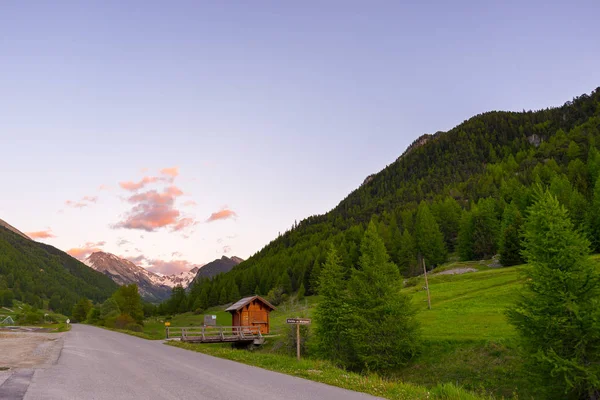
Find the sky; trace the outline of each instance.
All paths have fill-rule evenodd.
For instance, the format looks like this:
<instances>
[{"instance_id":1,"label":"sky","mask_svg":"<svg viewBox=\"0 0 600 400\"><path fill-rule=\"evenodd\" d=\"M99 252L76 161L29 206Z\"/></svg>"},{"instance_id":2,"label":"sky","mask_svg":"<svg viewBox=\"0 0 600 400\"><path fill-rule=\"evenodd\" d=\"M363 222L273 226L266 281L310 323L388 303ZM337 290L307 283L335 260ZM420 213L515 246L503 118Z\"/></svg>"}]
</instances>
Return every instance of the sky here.
<instances>
[{"instance_id":1,"label":"sky","mask_svg":"<svg viewBox=\"0 0 600 400\"><path fill-rule=\"evenodd\" d=\"M0 1L0 218L35 238L83 259L93 251L102 250L122 256L162 274L176 273L227 255L248 258L299 220L331 210L369 175L391 163L421 134L448 130L472 116L489 110L531 110L556 106L600 86L600 2L596 1L300 1L48 1Z\"/></svg>"}]
</instances>

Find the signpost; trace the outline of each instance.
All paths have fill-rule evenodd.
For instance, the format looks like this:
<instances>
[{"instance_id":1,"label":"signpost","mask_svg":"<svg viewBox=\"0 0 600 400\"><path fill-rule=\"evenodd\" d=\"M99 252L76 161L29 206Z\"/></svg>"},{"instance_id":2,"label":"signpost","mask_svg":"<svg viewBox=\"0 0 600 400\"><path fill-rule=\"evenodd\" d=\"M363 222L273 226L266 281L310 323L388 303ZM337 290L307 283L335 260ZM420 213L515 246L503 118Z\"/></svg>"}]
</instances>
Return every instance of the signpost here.
<instances>
[{"instance_id":1,"label":"signpost","mask_svg":"<svg viewBox=\"0 0 600 400\"><path fill-rule=\"evenodd\" d=\"M296 325L297 345L297 359L300 360L300 325L307 325L311 324L311 319L303 318L288 318L287 320L286 318L286 323L292 325Z\"/></svg>"},{"instance_id":2,"label":"signpost","mask_svg":"<svg viewBox=\"0 0 600 400\"><path fill-rule=\"evenodd\" d=\"M166 339L169 339L169 328L171 324L169 321L167 321L163 324L165 325L166 335Z\"/></svg>"}]
</instances>

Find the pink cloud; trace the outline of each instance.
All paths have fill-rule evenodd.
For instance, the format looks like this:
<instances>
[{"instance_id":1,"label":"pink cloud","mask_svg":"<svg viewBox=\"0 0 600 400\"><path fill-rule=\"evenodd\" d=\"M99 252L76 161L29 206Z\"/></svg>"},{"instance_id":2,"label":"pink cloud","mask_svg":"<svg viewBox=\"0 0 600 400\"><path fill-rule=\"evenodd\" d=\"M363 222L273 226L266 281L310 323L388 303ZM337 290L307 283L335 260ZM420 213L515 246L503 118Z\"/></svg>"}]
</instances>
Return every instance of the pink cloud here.
<instances>
[{"instance_id":1,"label":"pink cloud","mask_svg":"<svg viewBox=\"0 0 600 400\"><path fill-rule=\"evenodd\" d=\"M26 232L26 235L30 237L32 239L42 239L55 238L56 236L52 233L51 229L45 229L47 230L40 231Z\"/></svg>"},{"instance_id":2,"label":"pink cloud","mask_svg":"<svg viewBox=\"0 0 600 400\"><path fill-rule=\"evenodd\" d=\"M91 254L98 251L102 251L101 247L107 243L104 241L100 241L98 242L86 242L82 247L74 248L67 250L68 254L80 260L84 260L86 258Z\"/></svg>"},{"instance_id":3,"label":"pink cloud","mask_svg":"<svg viewBox=\"0 0 600 400\"><path fill-rule=\"evenodd\" d=\"M99 192L100 191L110 191L111 189L111 187L107 185L103 184L98 187Z\"/></svg>"},{"instance_id":4,"label":"pink cloud","mask_svg":"<svg viewBox=\"0 0 600 400\"><path fill-rule=\"evenodd\" d=\"M69 207L76 208L83 208L88 206L93 203L97 203L98 197L96 196L83 196L81 200L77 201L67 200L65 201L65 205Z\"/></svg>"},{"instance_id":5,"label":"pink cloud","mask_svg":"<svg viewBox=\"0 0 600 400\"><path fill-rule=\"evenodd\" d=\"M179 175L179 167L172 167L168 168L164 168L160 170L160 172L161 174L170 176L173 180L175 178Z\"/></svg>"},{"instance_id":6,"label":"pink cloud","mask_svg":"<svg viewBox=\"0 0 600 400\"><path fill-rule=\"evenodd\" d=\"M230 247L232 246L226 245L222 247L222 253L226 254L231 252L232 248Z\"/></svg>"},{"instance_id":7,"label":"pink cloud","mask_svg":"<svg viewBox=\"0 0 600 400\"><path fill-rule=\"evenodd\" d=\"M127 201L135 206L125 215L124 220L114 225L115 228L137 229L152 232L164 227L171 227L171 231L178 231L195 224L194 219L181 217L181 212L174 207L175 199L184 193L175 186L169 186L161 192L154 190L136 194L129 197Z\"/></svg>"},{"instance_id":8,"label":"pink cloud","mask_svg":"<svg viewBox=\"0 0 600 400\"><path fill-rule=\"evenodd\" d=\"M143 177L141 181L137 182L129 181L119 182L119 186L124 189L130 191L136 191L142 188L151 183L155 183L161 179L157 177L148 176L144 177Z\"/></svg>"},{"instance_id":9,"label":"pink cloud","mask_svg":"<svg viewBox=\"0 0 600 400\"><path fill-rule=\"evenodd\" d=\"M183 206L188 206L193 207L197 206L197 203L193 200L188 200L183 203Z\"/></svg>"},{"instance_id":10,"label":"pink cloud","mask_svg":"<svg viewBox=\"0 0 600 400\"><path fill-rule=\"evenodd\" d=\"M210 217L205 221L208 222L213 222L219 220L223 220L237 217L237 214L233 211L227 208L225 208L217 212L213 213L212 213Z\"/></svg>"}]
</instances>

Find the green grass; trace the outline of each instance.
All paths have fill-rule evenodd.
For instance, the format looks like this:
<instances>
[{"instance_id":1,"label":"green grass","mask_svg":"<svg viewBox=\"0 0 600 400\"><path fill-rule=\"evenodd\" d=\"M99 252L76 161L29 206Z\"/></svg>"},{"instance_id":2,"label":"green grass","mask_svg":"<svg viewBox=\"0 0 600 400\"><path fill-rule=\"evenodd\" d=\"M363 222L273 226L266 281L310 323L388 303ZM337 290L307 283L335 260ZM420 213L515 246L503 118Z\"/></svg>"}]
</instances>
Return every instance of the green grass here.
<instances>
[{"instance_id":1,"label":"green grass","mask_svg":"<svg viewBox=\"0 0 600 400\"><path fill-rule=\"evenodd\" d=\"M177 342L168 342L169 345L203 353L287 374L352 390L392 399L450 399L473 400L482 398L456 387L451 384L437 385L430 389L424 387L395 380L384 379L376 375L363 375L346 371L338 368L326 361L310 359L304 359L299 362L295 359L284 355L269 353L271 354L240 350L234 350L229 347L210 345L199 345Z\"/></svg>"},{"instance_id":2,"label":"green grass","mask_svg":"<svg viewBox=\"0 0 600 400\"><path fill-rule=\"evenodd\" d=\"M138 334L136 336L157 340L158 339L165 339L166 336L165 323L168 320L164 317L155 317L144 320L143 337ZM191 312L187 313L175 315L169 320L171 328L202 326L204 321L204 315L198 315ZM230 313L223 311L222 306L205 311L207 315L211 314L217 316L217 325L226 326L231 326L232 322L232 318ZM125 333L129 333L129 331L125 331Z\"/></svg>"}]
</instances>

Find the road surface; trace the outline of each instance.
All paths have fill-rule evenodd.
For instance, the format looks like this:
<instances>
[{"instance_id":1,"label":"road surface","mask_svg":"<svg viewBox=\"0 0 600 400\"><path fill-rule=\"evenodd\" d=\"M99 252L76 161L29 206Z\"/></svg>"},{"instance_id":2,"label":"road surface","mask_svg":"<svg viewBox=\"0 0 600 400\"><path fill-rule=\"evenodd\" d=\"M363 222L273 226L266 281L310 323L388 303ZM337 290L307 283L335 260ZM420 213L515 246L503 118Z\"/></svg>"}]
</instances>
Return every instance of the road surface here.
<instances>
[{"instance_id":1,"label":"road surface","mask_svg":"<svg viewBox=\"0 0 600 400\"><path fill-rule=\"evenodd\" d=\"M164 345L161 341L150 341L86 325L75 325L64 337L64 346L56 364L43 369L17 369L0 387L0 398L14 400L61 399L117 400L122 399L211 399L217 400L252 399L266 400L295 399L373 399L372 396L298 378L182 349Z\"/></svg>"}]
</instances>

